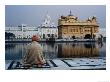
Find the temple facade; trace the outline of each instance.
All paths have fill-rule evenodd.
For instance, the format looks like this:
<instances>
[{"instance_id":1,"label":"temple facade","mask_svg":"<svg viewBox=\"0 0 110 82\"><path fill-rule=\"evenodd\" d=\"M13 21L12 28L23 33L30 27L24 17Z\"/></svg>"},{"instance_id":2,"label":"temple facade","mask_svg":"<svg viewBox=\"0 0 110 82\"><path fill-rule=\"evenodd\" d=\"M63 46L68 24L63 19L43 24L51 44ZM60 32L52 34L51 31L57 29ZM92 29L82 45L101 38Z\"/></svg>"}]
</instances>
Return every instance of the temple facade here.
<instances>
[{"instance_id":1,"label":"temple facade","mask_svg":"<svg viewBox=\"0 0 110 82\"><path fill-rule=\"evenodd\" d=\"M96 17L94 16L91 18L86 19L88 20L82 21L78 20L78 17L73 16L71 13L71 10L70 13L68 16L61 16L58 20L58 37L61 38L76 39L80 39L78 38L82 39L86 38L84 39L92 39L90 38L95 39L99 31L99 26L97 22Z\"/></svg>"},{"instance_id":2,"label":"temple facade","mask_svg":"<svg viewBox=\"0 0 110 82\"><path fill-rule=\"evenodd\" d=\"M56 25L55 27L55 25L52 21L50 16L47 14L43 22L39 28L40 28L40 33L42 34L40 34L42 39L47 39L52 37L56 39L58 38L58 29Z\"/></svg>"}]
</instances>

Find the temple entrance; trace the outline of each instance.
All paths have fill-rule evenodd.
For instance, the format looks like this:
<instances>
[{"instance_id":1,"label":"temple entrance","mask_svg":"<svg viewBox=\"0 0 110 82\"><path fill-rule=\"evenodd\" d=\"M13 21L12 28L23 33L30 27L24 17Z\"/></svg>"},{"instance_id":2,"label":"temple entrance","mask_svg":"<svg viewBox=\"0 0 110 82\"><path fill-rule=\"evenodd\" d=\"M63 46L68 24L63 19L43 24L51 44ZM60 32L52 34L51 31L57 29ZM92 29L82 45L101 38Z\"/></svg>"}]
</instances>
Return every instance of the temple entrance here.
<instances>
[{"instance_id":1,"label":"temple entrance","mask_svg":"<svg viewBox=\"0 0 110 82\"><path fill-rule=\"evenodd\" d=\"M75 39L75 36L72 36L72 39Z\"/></svg>"},{"instance_id":2,"label":"temple entrance","mask_svg":"<svg viewBox=\"0 0 110 82\"><path fill-rule=\"evenodd\" d=\"M93 39L95 39L96 35L93 34Z\"/></svg>"},{"instance_id":3,"label":"temple entrance","mask_svg":"<svg viewBox=\"0 0 110 82\"><path fill-rule=\"evenodd\" d=\"M84 38L85 39L91 39L93 37L89 34L86 34Z\"/></svg>"},{"instance_id":4,"label":"temple entrance","mask_svg":"<svg viewBox=\"0 0 110 82\"><path fill-rule=\"evenodd\" d=\"M43 34L43 39L45 39L45 34Z\"/></svg>"}]
</instances>

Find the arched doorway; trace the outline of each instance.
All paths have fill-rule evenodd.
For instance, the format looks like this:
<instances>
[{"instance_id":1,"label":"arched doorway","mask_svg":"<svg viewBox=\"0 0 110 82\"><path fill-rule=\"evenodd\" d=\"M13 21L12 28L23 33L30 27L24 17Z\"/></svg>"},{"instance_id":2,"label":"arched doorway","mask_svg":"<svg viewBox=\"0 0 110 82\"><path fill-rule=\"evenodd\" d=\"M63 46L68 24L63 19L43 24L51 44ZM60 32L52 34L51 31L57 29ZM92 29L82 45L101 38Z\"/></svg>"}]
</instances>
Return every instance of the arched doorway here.
<instances>
[{"instance_id":1,"label":"arched doorway","mask_svg":"<svg viewBox=\"0 0 110 82\"><path fill-rule=\"evenodd\" d=\"M86 34L84 38L85 39L91 39L91 35L90 34Z\"/></svg>"},{"instance_id":2,"label":"arched doorway","mask_svg":"<svg viewBox=\"0 0 110 82\"><path fill-rule=\"evenodd\" d=\"M72 39L75 39L75 36L72 36Z\"/></svg>"},{"instance_id":3,"label":"arched doorway","mask_svg":"<svg viewBox=\"0 0 110 82\"><path fill-rule=\"evenodd\" d=\"M43 34L43 39L45 39L45 34Z\"/></svg>"},{"instance_id":4,"label":"arched doorway","mask_svg":"<svg viewBox=\"0 0 110 82\"><path fill-rule=\"evenodd\" d=\"M93 39L95 39L96 35L94 33L93 35Z\"/></svg>"}]
</instances>

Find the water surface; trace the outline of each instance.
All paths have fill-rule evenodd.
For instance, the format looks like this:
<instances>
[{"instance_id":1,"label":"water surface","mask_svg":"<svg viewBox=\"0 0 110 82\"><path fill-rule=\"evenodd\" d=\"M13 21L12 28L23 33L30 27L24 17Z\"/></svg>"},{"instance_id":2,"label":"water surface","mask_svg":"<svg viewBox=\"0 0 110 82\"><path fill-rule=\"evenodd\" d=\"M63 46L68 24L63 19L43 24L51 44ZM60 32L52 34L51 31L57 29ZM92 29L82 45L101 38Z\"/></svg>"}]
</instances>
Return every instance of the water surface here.
<instances>
[{"instance_id":1,"label":"water surface","mask_svg":"<svg viewBox=\"0 0 110 82\"><path fill-rule=\"evenodd\" d=\"M104 43L90 42L70 42L64 43L65 42L61 43L40 43L43 49L44 57L47 59L63 58L82 58L97 57L105 57L106 55L106 43L102 42ZM26 45L29 43L6 43L5 46L5 60L18 60L22 59L25 54Z\"/></svg>"}]
</instances>

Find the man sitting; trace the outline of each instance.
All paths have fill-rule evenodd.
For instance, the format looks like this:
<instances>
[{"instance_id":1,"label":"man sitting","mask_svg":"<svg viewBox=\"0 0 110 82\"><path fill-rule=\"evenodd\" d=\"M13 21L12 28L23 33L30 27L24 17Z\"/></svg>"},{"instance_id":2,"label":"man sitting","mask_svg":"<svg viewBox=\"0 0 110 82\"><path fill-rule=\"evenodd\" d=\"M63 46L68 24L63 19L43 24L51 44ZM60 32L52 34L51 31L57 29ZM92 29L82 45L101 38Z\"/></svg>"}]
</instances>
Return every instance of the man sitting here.
<instances>
[{"instance_id":1,"label":"man sitting","mask_svg":"<svg viewBox=\"0 0 110 82\"><path fill-rule=\"evenodd\" d=\"M41 45L37 42L41 39L37 36L33 36L32 38L32 42L31 43L27 45L26 50L26 54L23 60L24 65L33 66L31 65L36 65L41 66L45 64L46 62L43 56L43 51Z\"/></svg>"}]
</instances>

